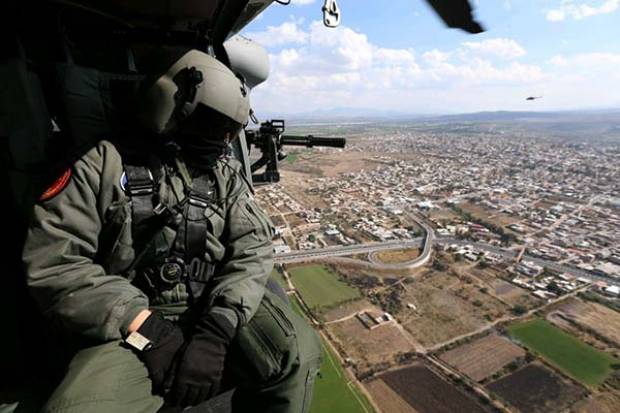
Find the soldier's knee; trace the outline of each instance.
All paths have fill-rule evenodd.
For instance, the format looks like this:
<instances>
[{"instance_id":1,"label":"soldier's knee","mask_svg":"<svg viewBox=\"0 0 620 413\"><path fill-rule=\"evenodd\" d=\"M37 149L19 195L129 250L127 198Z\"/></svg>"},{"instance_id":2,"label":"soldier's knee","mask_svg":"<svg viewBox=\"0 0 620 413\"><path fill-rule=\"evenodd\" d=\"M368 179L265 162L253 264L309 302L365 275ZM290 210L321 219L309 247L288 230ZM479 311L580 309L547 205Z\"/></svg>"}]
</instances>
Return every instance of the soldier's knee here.
<instances>
[{"instance_id":1,"label":"soldier's knee","mask_svg":"<svg viewBox=\"0 0 620 413\"><path fill-rule=\"evenodd\" d=\"M316 332L310 327L308 323L277 297L267 294L257 312L249 324L240 331L234 344L236 350L243 354L231 367L243 376L247 377L243 370L249 370L255 374L255 379L263 385L288 379L293 376L307 374L308 368L316 368L320 362L321 352L321 344Z\"/></svg>"},{"instance_id":2,"label":"soldier's knee","mask_svg":"<svg viewBox=\"0 0 620 413\"><path fill-rule=\"evenodd\" d=\"M320 364L322 352L322 345L318 333L311 327L305 323L298 327L296 336L299 360L301 365L317 366Z\"/></svg>"}]
</instances>

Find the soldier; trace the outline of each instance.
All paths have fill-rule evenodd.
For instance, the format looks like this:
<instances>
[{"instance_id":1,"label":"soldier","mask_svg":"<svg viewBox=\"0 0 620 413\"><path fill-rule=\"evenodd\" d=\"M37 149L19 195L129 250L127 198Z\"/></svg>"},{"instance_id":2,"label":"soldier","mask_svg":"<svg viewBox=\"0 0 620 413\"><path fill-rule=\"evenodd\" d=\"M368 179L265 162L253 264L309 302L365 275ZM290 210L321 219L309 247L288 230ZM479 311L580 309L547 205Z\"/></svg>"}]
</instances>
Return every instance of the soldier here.
<instances>
[{"instance_id":1,"label":"soldier","mask_svg":"<svg viewBox=\"0 0 620 413\"><path fill-rule=\"evenodd\" d=\"M232 407L234 412L307 412L322 351L316 334L283 300L264 288L272 268L272 223L254 201L251 186L241 172L241 164L229 154L231 143L248 119L249 105L246 87L227 67L209 55L196 50L162 49L144 63L149 73L138 92L137 118L148 139L136 144L101 141L73 165L42 196L35 208L23 253L29 290L46 316L63 331L71 333L81 345L70 363L63 379L46 404L45 412L155 412L164 405L193 406L234 385Z\"/></svg>"}]
</instances>

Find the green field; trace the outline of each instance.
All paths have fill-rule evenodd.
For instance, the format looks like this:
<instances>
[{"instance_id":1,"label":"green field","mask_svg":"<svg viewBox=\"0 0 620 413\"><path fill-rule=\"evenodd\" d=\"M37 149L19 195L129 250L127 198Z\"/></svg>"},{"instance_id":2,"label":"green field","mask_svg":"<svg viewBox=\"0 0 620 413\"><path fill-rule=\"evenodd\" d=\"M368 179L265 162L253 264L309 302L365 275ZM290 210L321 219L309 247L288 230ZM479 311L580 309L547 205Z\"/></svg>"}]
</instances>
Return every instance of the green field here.
<instances>
[{"instance_id":1,"label":"green field","mask_svg":"<svg viewBox=\"0 0 620 413\"><path fill-rule=\"evenodd\" d=\"M306 266L292 267L288 271L291 276L293 283L301 295L306 304L313 310L332 308L340 303L361 297L359 291L349 286L337 278L327 267L320 265L310 265Z\"/></svg>"},{"instance_id":2,"label":"green field","mask_svg":"<svg viewBox=\"0 0 620 413\"><path fill-rule=\"evenodd\" d=\"M300 303L295 295L290 295L289 298L292 307L295 312L301 316L305 318L306 318L306 315Z\"/></svg>"},{"instance_id":3,"label":"green field","mask_svg":"<svg viewBox=\"0 0 620 413\"><path fill-rule=\"evenodd\" d=\"M333 352L323 343L323 362L321 368L321 376L316 378L310 413L373 413L374 410L365 397L356 387L353 383L350 383L344 371Z\"/></svg>"},{"instance_id":4,"label":"green field","mask_svg":"<svg viewBox=\"0 0 620 413\"><path fill-rule=\"evenodd\" d=\"M320 372L321 376L316 378L310 413L374 413L374 410L366 398L354 384L350 383L337 357L329 347L321 339L323 350L323 359ZM306 317L302 309L300 304L295 296L289 296L291 305L296 312L303 317Z\"/></svg>"},{"instance_id":5,"label":"green field","mask_svg":"<svg viewBox=\"0 0 620 413\"><path fill-rule=\"evenodd\" d=\"M570 335L560 329L541 319L536 319L509 327L509 334L527 347L561 370L581 383L591 386L599 386L613 371L613 366L620 362L608 354L602 352Z\"/></svg>"}]
</instances>

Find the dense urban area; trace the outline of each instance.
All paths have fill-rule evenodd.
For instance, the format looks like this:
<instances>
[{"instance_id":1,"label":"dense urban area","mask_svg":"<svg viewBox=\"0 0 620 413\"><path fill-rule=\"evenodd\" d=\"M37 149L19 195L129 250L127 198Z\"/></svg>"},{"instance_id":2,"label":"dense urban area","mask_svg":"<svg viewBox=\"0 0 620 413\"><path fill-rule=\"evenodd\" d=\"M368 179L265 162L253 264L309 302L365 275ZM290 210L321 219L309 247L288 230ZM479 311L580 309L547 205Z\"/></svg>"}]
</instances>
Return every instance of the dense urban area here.
<instances>
[{"instance_id":1,"label":"dense urban area","mask_svg":"<svg viewBox=\"0 0 620 413\"><path fill-rule=\"evenodd\" d=\"M543 127L530 128L518 122L464 121L420 122L309 124L293 128L298 133L348 137L347 149L292 150L281 163L282 182L258 188L257 197L276 226L274 278L285 288L295 309L319 330L325 347L321 377L317 378L312 412L446 413L451 412L620 412L620 140L613 136Z\"/></svg>"}]
</instances>

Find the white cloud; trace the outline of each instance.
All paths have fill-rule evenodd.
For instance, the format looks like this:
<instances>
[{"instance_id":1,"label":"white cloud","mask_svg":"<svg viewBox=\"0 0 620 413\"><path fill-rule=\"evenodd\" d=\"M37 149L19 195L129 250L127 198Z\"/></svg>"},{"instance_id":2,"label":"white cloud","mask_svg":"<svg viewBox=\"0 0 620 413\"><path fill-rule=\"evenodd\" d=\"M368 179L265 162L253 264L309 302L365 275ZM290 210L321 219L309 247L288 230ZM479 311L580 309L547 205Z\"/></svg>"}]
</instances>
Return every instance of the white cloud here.
<instances>
[{"instance_id":1,"label":"white cloud","mask_svg":"<svg viewBox=\"0 0 620 413\"><path fill-rule=\"evenodd\" d=\"M552 10L548 10L546 14L546 19L553 22L562 21L566 18L566 13L564 10L558 9L554 9Z\"/></svg>"},{"instance_id":2,"label":"white cloud","mask_svg":"<svg viewBox=\"0 0 620 413\"><path fill-rule=\"evenodd\" d=\"M574 69L577 71L584 70L588 70L592 72L600 71L601 70L606 71L613 67L620 67L620 54L610 53L600 53L594 52L592 53L584 53L571 56L557 55L552 57L548 62L552 65L565 68ZM620 78L620 73L618 73L613 77Z\"/></svg>"},{"instance_id":3,"label":"white cloud","mask_svg":"<svg viewBox=\"0 0 620 413\"><path fill-rule=\"evenodd\" d=\"M303 20L293 21L285 22L278 26L268 26L266 30L261 32L247 33L246 36L254 40L264 46L269 47L287 44L301 44L306 42L309 35L298 27L303 24Z\"/></svg>"},{"instance_id":4,"label":"white cloud","mask_svg":"<svg viewBox=\"0 0 620 413\"><path fill-rule=\"evenodd\" d=\"M301 6L311 4L315 2L315 0L291 0L291 4L295 5L299 5Z\"/></svg>"},{"instance_id":5,"label":"white cloud","mask_svg":"<svg viewBox=\"0 0 620 413\"><path fill-rule=\"evenodd\" d=\"M570 17L575 20L579 20L598 15L611 13L616 11L620 6L620 0L606 0L600 1L593 5L591 1L585 2L581 1L577 2L573 0L563 0L558 8L546 10L546 19L553 22L562 21Z\"/></svg>"},{"instance_id":6,"label":"white cloud","mask_svg":"<svg viewBox=\"0 0 620 413\"><path fill-rule=\"evenodd\" d=\"M480 110L518 109L527 110L532 108L523 98L532 94L544 95L545 99L536 103L538 108L569 108L620 104L620 98L613 93L620 88L620 54L606 53L594 53L572 56L559 55L550 57L540 63L515 60L527 54L524 48L512 39L490 39L478 42L467 42L454 49L435 49L417 52L409 48L388 48L375 45L365 34L345 26L328 30L318 21L306 25L293 21L296 42L291 41L283 48L282 43L272 42L269 46L272 71L266 83L256 88L252 95L253 105L259 112L290 113L342 107L378 108L408 112L462 112Z\"/></svg>"},{"instance_id":7,"label":"white cloud","mask_svg":"<svg viewBox=\"0 0 620 413\"><path fill-rule=\"evenodd\" d=\"M494 39L489 39L478 42L463 42L463 46L471 50L480 54L500 57L506 59L514 59L522 56L526 54L526 52L515 40L504 38L496 38Z\"/></svg>"},{"instance_id":8,"label":"white cloud","mask_svg":"<svg viewBox=\"0 0 620 413\"><path fill-rule=\"evenodd\" d=\"M566 66L568 65L568 61L564 56L560 55L556 55L549 60L549 63L556 66Z\"/></svg>"},{"instance_id":9,"label":"white cloud","mask_svg":"<svg viewBox=\"0 0 620 413\"><path fill-rule=\"evenodd\" d=\"M426 62L432 65L440 64L444 62L449 59L450 55L451 54L447 53L441 51L437 49L433 49L433 50L425 52L422 56Z\"/></svg>"}]
</instances>

